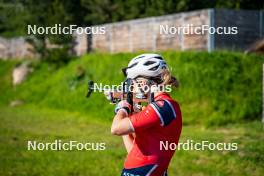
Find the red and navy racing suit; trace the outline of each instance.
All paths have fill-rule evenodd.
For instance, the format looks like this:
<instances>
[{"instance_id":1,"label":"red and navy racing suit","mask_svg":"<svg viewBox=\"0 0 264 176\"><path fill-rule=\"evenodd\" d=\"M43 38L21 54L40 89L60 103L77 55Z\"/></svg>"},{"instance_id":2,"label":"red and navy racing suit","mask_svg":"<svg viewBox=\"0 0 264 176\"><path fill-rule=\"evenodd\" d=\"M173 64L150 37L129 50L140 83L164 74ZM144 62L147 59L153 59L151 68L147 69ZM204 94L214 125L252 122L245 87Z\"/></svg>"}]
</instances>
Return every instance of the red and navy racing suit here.
<instances>
[{"instance_id":1,"label":"red and navy racing suit","mask_svg":"<svg viewBox=\"0 0 264 176\"><path fill-rule=\"evenodd\" d=\"M138 113L134 114L130 116L131 125L133 126L136 136L134 140L132 149L128 154L124 164L124 168L121 175L124 176L163 176L167 175L167 169L171 159L176 149L165 148L164 144L169 144L173 143L177 145L180 137L182 126L182 120L181 111L179 106L177 102L172 99L167 93L162 93L155 97L155 101L147 106L144 110ZM160 143L163 142L163 145Z\"/></svg>"}]
</instances>

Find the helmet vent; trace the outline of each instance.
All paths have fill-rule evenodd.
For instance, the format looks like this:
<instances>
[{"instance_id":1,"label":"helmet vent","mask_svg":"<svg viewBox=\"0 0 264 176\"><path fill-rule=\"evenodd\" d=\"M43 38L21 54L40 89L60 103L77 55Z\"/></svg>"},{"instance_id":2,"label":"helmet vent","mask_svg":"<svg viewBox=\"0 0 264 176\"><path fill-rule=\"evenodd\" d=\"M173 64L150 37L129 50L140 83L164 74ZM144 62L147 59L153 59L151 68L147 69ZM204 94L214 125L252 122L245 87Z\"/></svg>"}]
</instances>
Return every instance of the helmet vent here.
<instances>
[{"instance_id":1,"label":"helmet vent","mask_svg":"<svg viewBox=\"0 0 264 176\"><path fill-rule=\"evenodd\" d=\"M155 56L157 57L153 57L160 60L163 60L163 58L159 56Z\"/></svg>"},{"instance_id":2,"label":"helmet vent","mask_svg":"<svg viewBox=\"0 0 264 176\"><path fill-rule=\"evenodd\" d=\"M126 68L131 68L137 65L139 63L135 63L130 66Z\"/></svg>"},{"instance_id":3,"label":"helmet vent","mask_svg":"<svg viewBox=\"0 0 264 176\"><path fill-rule=\"evenodd\" d=\"M156 63L153 61L148 61L143 64L146 66Z\"/></svg>"},{"instance_id":4,"label":"helmet vent","mask_svg":"<svg viewBox=\"0 0 264 176\"><path fill-rule=\"evenodd\" d=\"M137 60L141 58L146 57L144 55L142 56L140 56L136 58L134 59Z\"/></svg>"},{"instance_id":5,"label":"helmet vent","mask_svg":"<svg viewBox=\"0 0 264 176\"><path fill-rule=\"evenodd\" d=\"M159 67L159 65L156 66L148 70L154 71L158 69Z\"/></svg>"}]
</instances>

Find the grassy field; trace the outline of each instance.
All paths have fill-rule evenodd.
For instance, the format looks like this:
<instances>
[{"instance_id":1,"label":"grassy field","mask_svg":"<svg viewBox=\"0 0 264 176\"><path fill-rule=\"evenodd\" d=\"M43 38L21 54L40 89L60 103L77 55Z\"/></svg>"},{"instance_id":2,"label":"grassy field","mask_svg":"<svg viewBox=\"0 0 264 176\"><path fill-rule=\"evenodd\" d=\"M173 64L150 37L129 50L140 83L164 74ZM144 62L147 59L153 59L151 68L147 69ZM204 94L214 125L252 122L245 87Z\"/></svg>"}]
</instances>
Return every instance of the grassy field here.
<instances>
[{"instance_id":1,"label":"grassy field","mask_svg":"<svg viewBox=\"0 0 264 176\"><path fill-rule=\"evenodd\" d=\"M185 119L184 124L198 124L209 126L225 125L229 123L239 122L246 120L259 119L262 111L261 107L262 103L262 88L260 83L262 82L262 64L264 61L264 57L253 55L244 55L240 53L216 52L211 53L201 52L171 52L162 52L171 68L171 72L180 80L181 85L180 89L172 91L172 95L181 105ZM27 104L37 104L41 107L48 107L72 111L77 111L85 113L89 110L89 115L104 120L112 121L108 114L112 111L113 107L107 103L106 99L102 94L96 93L91 96L89 100L85 99L85 95L87 87L87 80L92 80L98 83L107 84L120 84L124 79L121 68L126 67L129 59L138 54L118 54L112 55L95 53L78 58L67 65L57 69L44 63L33 62L32 66L35 71L29 76L28 80L21 85L16 87L11 87L11 71L16 62L8 62L0 61L0 92L3 93L0 97L0 104L4 105L8 104L12 101L18 99L23 101ZM84 70L84 75L79 77L80 70ZM97 110L100 106L100 111Z\"/></svg>"},{"instance_id":2,"label":"grassy field","mask_svg":"<svg viewBox=\"0 0 264 176\"><path fill-rule=\"evenodd\" d=\"M92 80L106 84L118 84L124 79L120 71L135 54L118 54L112 55L95 53L79 58L60 68L53 67L45 63L32 62L32 67L34 71L23 84L12 88L11 79L12 68L20 61L0 61L0 176L17 175L33 176L40 175L81 176L87 175L92 176L106 175L111 176L119 175L126 155L121 138L110 135L110 127L113 110L113 106L108 104L103 95L96 93L92 95L90 99L85 98L87 80ZM169 167L169 175L223 176L232 175L250 175L262 176L264 172L264 134L263 125L260 121L261 114L262 92L261 81L263 57L254 55L245 55L238 53L216 52L211 53L199 52L164 52L163 54L171 67L173 74L177 76L181 83L180 89L173 92L172 96L179 101L182 109L184 123L181 141L193 140L197 143L201 141L238 143L238 151L177 151ZM41 142L53 142L57 139L67 142L71 140L82 142L106 142L106 151L27 151L27 141L34 140ZM24 105L13 107L8 105L14 100L22 100ZM85 70L84 77L78 77L80 70Z\"/></svg>"},{"instance_id":3,"label":"grassy field","mask_svg":"<svg viewBox=\"0 0 264 176\"><path fill-rule=\"evenodd\" d=\"M24 106L15 108L1 108L0 139L0 175L6 176L11 175L23 175L27 176L42 175L54 175L69 176L73 175L110 176L114 176L119 175L126 153L123 147L120 137L111 136L109 132L110 128L108 123L99 122L88 116L77 113L51 109L37 109L31 106ZM208 176L212 175L225 176L231 175L248 176L254 175L259 176L263 175L264 171L264 143L263 126L258 122L252 122L245 124L238 124L230 126L213 128L207 129L200 126L184 126L181 141L185 142L188 138L197 142L205 140L212 142L238 142L238 151L187 151L181 150L177 151L169 168L169 175L201 175ZM41 142L53 142L56 138L66 142L72 140L83 142L106 142L106 150L98 151L27 151L27 141L34 140Z\"/></svg>"}]
</instances>

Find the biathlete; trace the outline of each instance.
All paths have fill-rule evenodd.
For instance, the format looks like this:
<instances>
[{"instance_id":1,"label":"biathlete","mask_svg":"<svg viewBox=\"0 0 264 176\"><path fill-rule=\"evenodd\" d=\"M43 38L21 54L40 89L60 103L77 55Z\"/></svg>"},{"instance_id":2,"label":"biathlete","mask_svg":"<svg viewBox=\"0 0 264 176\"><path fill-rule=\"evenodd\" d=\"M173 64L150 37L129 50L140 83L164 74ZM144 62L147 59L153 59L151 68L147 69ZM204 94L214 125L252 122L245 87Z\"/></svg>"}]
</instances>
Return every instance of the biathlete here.
<instances>
[{"instance_id":1,"label":"biathlete","mask_svg":"<svg viewBox=\"0 0 264 176\"><path fill-rule=\"evenodd\" d=\"M114 135L122 136L124 144L128 154L124 163L124 167L121 174L123 176L166 176L168 167L171 159L176 149L165 148L164 144L174 143L177 145L180 137L182 126L182 119L180 107L178 103L170 97L170 95L164 91L158 90L154 92L154 101L148 105L139 112L135 113L131 113L131 105L125 100L120 101L116 106L115 111L115 115L112 122L111 133ZM166 63L162 56L157 54L143 54L132 59L125 70L126 77L131 79L135 82L142 85L149 81L156 85L166 86L167 85L177 86L178 83L175 77L171 76Z\"/></svg>"}]
</instances>

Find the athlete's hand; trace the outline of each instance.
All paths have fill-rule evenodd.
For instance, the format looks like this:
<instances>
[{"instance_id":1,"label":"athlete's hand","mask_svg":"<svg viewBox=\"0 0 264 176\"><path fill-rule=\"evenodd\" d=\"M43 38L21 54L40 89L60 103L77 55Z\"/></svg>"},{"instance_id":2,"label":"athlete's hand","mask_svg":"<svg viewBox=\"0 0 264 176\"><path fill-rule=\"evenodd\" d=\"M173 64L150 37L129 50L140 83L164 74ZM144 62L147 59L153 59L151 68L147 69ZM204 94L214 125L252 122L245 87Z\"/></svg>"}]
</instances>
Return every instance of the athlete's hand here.
<instances>
[{"instance_id":1,"label":"athlete's hand","mask_svg":"<svg viewBox=\"0 0 264 176\"><path fill-rule=\"evenodd\" d=\"M132 106L125 100L120 101L116 106L114 111L115 113L115 114L120 110L124 111L128 116L131 112L132 108Z\"/></svg>"},{"instance_id":2,"label":"athlete's hand","mask_svg":"<svg viewBox=\"0 0 264 176\"><path fill-rule=\"evenodd\" d=\"M113 92L109 90L105 91L104 90L104 94L106 98L106 99L110 101L110 104L116 104L117 102L117 101L113 96Z\"/></svg>"}]
</instances>

